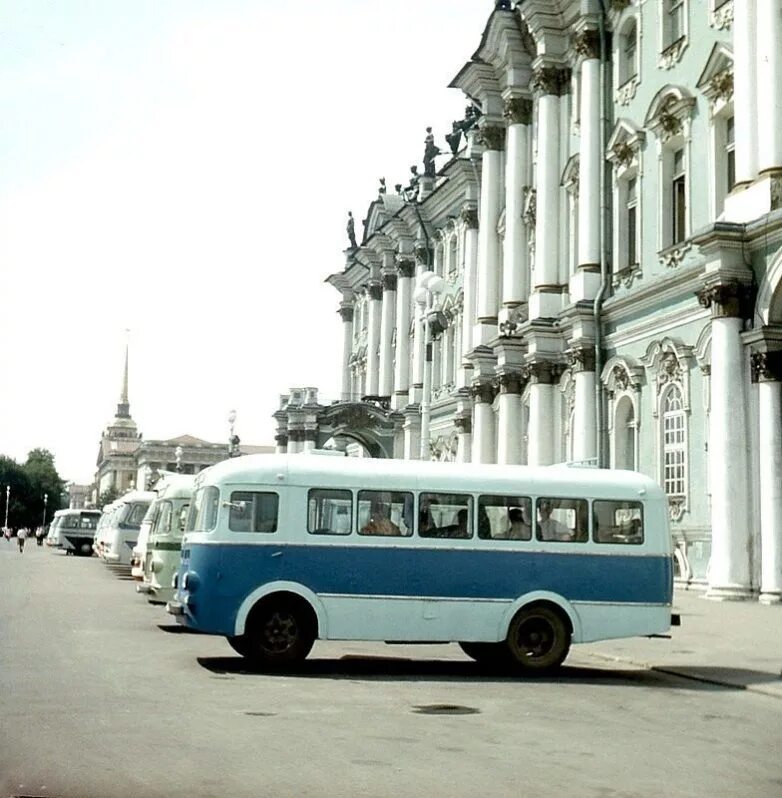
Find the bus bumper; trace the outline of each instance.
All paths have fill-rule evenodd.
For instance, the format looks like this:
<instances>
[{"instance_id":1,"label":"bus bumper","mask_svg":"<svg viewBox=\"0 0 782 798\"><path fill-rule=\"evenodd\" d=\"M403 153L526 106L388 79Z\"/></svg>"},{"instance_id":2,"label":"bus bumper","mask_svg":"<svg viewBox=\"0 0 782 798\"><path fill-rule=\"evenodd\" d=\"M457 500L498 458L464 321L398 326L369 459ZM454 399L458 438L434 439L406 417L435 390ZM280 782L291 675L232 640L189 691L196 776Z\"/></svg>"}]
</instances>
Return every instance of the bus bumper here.
<instances>
[{"instance_id":1,"label":"bus bumper","mask_svg":"<svg viewBox=\"0 0 782 798\"><path fill-rule=\"evenodd\" d=\"M183 616L185 613L185 609L184 605L179 602L173 600L166 603L166 611L170 614L176 616Z\"/></svg>"},{"instance_id":2,"label":"bus bumper","mask_svg":"<svg viewBox=\"0 0 782 798\"><path fill-rule=\"evenodd\" d=\"M141 584L136 584L136 592L140 594L149 594L152 590L151 586L146 583Z\"/></svg>"}]
</instances>

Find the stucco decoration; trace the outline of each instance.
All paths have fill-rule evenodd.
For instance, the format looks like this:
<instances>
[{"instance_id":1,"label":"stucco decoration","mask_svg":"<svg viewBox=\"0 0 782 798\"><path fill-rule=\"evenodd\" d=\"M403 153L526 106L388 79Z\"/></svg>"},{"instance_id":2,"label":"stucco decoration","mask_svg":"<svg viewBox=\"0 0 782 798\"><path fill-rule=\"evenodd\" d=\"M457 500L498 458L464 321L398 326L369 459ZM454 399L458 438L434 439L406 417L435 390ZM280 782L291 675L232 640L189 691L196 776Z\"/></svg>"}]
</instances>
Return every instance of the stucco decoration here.
<instances>
[{"instance_id":1,"label":"stucco decoration","mask_svg":"<svg viewBox=\"0 0 782 798\"><path fill-rule=\"evenodd\" d=\"M689 413L691 409L690 404L690 384L689 371L691 362L693 358L693 347L687 346L676 339L667 337L660 341L651 343L646 354L641 361L649 373L651 383L656 386L653 414L656 418L659 414L658 399L669 383L676 382L681 386L683 407Z\"/></svg>"},{"instance_id":2,"label":"stucco decoration","mask_svg":"<svg viewBox=\"0 0 782 798\"><path fill-rule=\"evenodd\" d=\"M772 260L760 282L755 309L755 320L756 326L766 326L776 324L782 324L782 249L780 249Z\"/></svg>"},{"instance_id":3,"label":"stucco decoration","mask_svg":"<svg viewBox=\"0 0 782 798\"><path fill-rule=\"evenodd\" d=\"M640 392L644 378L644 369L633 357L615 356L608 360L604 366L600 376L601 380L610 394L627 391Z\"/></svg>"},{"instance_id":4,"label":"stucco decoration","mask_svg":"<svg viewBox=\"0 0 782 798\"><path fill-rule=\"evenodd\" d=\"M651 130L663 143L684 132L685 123L689 122L696 100L687 89L676 85L668 84L659 90L650 104L645 117L644 126Z\"/></svg>"},{"instance_id":5,"label":"stucco decoration","mask_svg":"<svg viewBox=\"0 0 782 798\"><path fill-rule=\"evenodd\" d=\"M730 0L715 8L720 0L709 0L710 6L709 21L710 26L720 30L726 30L732 27L734 16L734 7L733 0Z\"/></svg>"}]
</instances>

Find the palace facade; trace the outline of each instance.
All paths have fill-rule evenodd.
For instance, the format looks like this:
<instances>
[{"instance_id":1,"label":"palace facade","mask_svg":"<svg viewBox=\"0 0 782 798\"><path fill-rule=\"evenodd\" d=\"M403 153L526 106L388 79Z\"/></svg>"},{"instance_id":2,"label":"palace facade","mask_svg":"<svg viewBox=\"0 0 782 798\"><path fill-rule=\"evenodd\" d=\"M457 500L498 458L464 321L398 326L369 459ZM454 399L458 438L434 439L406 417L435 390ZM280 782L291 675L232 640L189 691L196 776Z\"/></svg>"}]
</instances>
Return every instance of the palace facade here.
<instances>
[{"instance_id":1,"label":"palace facade","mask_svg":"<svg viewBox=\"0 0 782 798\"><path fill-rule=\"evenodd\" d=\"M657 479L668 495L679 580L704 584L713 599L759 597L770 604L782 598L782 41L782 0L580 0L497 2L475 51L449 84L465 93L469 106L464 120L456 121L435 170L428 140L423 174L390 194L383 185L368 210L363 237L346 251L345 269L327 278L340 294L342 401L328 408L330 432L362 444L374 456L543 465L576 460L641 471ZM317 405L286 412L287 398L278 412L278 448L292 450L319 437Z\"/></svg>"}]
</instances>

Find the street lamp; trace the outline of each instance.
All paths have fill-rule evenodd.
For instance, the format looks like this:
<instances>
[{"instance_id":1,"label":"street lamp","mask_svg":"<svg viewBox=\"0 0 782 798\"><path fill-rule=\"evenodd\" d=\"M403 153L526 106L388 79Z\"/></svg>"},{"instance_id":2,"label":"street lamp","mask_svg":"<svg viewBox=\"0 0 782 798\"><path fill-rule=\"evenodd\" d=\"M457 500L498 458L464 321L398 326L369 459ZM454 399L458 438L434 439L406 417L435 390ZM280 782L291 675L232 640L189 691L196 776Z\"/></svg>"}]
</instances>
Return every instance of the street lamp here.
<instances>
[{"instance_id":1,"label":"street lamp","mask_svg":"<svg viewBox=\"0 0 782 798\"><path fill-rule=\"evenodd\" d=\"M181 445L178 445L175 450L176 468L177 473L181 473L182 467L183 449Z\"/></svg>"},{"instance_id":2,"label":"street lamp","mask_svg":"<svg viewBox=\"0 0 782 798\"><path fill-rule=\"evenodd\" d=\"M430 269L421 273L416 281L416 288L414 292L414 299L420 308L424 329L424 352L425 352L421 409L420 452L419 456L421 460L431 460L430 447L430 428L432 381L432 322L437 316L438 297L445 290L445 281Z\"/></svg>"},{"instance_id":3,"label":"street lamp","mask_svg":"<svg viewBox=\"0 0 782 798\"><path fill-rule=\"evenodd\" d=\"M10 485L6 485L6 496L5 515L5 519L4 528L7 529L8 527L9 501L10 503L10 489L11 491Z\"/></svg>"},{"instance_id":4,"label":"street lamp","mask_svg":"<svg viewBox=\"0 0 782 798\"><path fill-rule=\"evenodd\" d=\"M44 507L43 512L42 527L45 528L46 524L46 515L48 499L48 495L46 492L44 495Z\"/></svg>"},{"instance_id":5,"label":"street lamp","mask_svg":"<svg viewBox=\"0 0 782 798\"><path fill-rule=\"evenodd\" d=\"M234 457L239 455L239 445L240 441L239 436L235 434L234 425L237 415L236 410L230 410L228 417L228 421L230 426L229 433L229 446L228 451L229 457Z\"/></svg>"}]
</instances>

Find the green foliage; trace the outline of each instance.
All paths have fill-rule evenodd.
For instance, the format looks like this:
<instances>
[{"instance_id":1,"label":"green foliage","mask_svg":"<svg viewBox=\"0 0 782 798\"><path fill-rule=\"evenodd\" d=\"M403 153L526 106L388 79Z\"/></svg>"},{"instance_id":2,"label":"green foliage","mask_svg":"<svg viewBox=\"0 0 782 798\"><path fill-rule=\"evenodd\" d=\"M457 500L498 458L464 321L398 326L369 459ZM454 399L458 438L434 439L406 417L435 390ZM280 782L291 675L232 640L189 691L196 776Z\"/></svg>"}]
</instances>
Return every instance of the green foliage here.
<instances>
[{"instance_id":1,"label":"green foliage","mask_svg":"<svg viewBox=\"0 0 782 798\"><path fill-rule=\"evenodd\" d=\"M98 506L101 509L110 503L116 500L120 495L119 491L114 486L110 486L104 493L100 495Z\"/></svg>"},{"instance_id":2,"label":"green foliage","mask_svg":"<svg viewBox=\"0 0 782 798\"><path fill-rule=\"evenodd\" d=\"M27 527L33 530L44 522L44 505L46 509L46 523L50 522L55 511L61 508L65 483L60 477L54 465L54 456L47 449L33 449L28 455L26 462L21 465L8 456L0 456L0 486L2 505L1 524L5 519L6 488L10 488L10 501L8 505L8 526L14 528Z\"/></svg>"}]
</instances>

